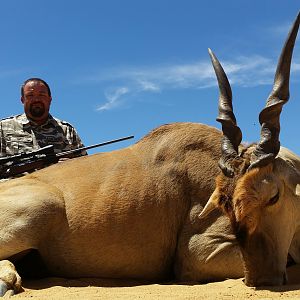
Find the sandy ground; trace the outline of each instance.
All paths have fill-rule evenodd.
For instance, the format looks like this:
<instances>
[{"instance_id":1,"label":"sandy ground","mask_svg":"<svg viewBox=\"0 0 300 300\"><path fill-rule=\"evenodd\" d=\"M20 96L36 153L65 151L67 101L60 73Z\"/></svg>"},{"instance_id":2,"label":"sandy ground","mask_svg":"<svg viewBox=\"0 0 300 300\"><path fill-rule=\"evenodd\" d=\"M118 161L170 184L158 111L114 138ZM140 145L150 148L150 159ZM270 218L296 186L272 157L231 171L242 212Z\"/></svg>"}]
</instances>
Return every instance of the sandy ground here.
<instances>
[{"instance_id":1,"label":"sandy ground","mask_svg":"<svg viewBox=\"0 0 300 300\"><path fill-rule=\"evenodd\" d=\"M24 282L24 292L13 297L13 299L45 299L49 300L54 299L70 299L74 300L79 299L131 299L207 299L205 300L219 299L300 299L300 266L294 266L289 271L289 284L281 287L266 287L258 289L246 287L241 279L235 280L231 279L219 282L204 284L186 283L148 284L131 281L88 279L73 279L51 278Z\"/></svg>"}]
</instances>

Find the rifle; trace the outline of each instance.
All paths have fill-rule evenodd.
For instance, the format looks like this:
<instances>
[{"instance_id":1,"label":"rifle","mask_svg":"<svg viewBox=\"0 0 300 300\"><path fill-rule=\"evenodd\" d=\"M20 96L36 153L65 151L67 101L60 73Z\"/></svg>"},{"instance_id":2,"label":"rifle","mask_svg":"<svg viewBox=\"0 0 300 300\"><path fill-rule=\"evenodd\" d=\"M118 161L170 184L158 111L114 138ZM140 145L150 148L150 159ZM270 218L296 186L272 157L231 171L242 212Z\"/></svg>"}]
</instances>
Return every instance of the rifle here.
<instances>
[{"instance_id":1,"label":"rifle","mask_svg":"<svg viewBox=\"0 0 300 300\"><path fill-rule=\"evenodd\" d=\"M73 157L84 151L91 149L134 138L134 135L125 137L96 144L85 147L82 147L71 150L65 151L58 153L54 153L54 145L48 145L39 149L30 152L26 152L11 156L4 157L0 157L0 179L12 177L21 174L25 172L31 172L45 167L58 162L60 158L68 158Z\"/></svg>"}]
</instances>

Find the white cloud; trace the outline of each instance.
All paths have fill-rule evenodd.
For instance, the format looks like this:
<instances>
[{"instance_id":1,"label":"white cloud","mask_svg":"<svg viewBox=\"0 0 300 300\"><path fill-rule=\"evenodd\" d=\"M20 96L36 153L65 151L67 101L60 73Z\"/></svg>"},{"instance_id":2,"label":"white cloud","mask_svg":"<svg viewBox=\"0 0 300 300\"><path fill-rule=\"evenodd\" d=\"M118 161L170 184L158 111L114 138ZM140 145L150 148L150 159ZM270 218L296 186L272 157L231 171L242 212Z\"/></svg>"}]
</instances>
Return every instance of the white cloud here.
<instances>
[{"instance_id":1,"label":"white cloud","mask_svg":"<svg viewBox=\"0 0 300 300\"><path fill-rule=\"evenodd\" d=\"M159 92L160 90L160 89L159 85L156 84L147 80L137 80L137 81L140 85L140 91L146 91Z\"/></svg>"},{"instance_id":2,"label":"white cloud","mask_svg":"<svg viewBox=\"0 0 300 300\"><path fill-rule=\"evenodd\" d=\"M217 82L213 68L209 60L204 61L197 61L192 63L144 67L134 67L106 70L102 73L88 79L94 81L103 83L108 86L122 83L125 87L115 89L109 93L105 93L107 102L96 109L99 111L115 108L121 104L121 99L126 93L133 97L140 93L159 92L172 89L200 89L216 86ZM258 55L255 55L247 57L239 56L231 60L224 60L220 59L222 65L232 85L245 87L272 84L274 77L277 61ZM292 72L300 72L300 62L294 62L292 66Z\"/></svg>"},{"instance_id":3,"label":"white cloud","mask_svg":"<svg viewBox=\"0 0 300 300\"><path fill-rule=\"evenodd\" d=\"M143 92L158 92L165 89L192 88L198 88L209 87L216 84L215 74L211 64L208 60L204 62L200 61L188 64L179 64L151 67L136 67L106 70L102 73L86 79L90 81L103 82L109 85L119 82L124 82L126 86L130 87L130 93ZM251 85L255 86L272 82L276 66L276 62L263 56L255 55L256 56L244 57L241 56L230 61L221 59L221 63L232 84L242 86L247 86ZM294 63L292 68L293 72L299 71L299 63Z\"/></svg>"},{"instance_id":4,"label":"white cloud","mask_svg":"<svg viewBox=\"0 0 300 300\"><path fill-rule=\"evenodd\" d=\"M105 96L108 101L104 104L97 107L96 111L110 110L110 109L118 107L120 103L119 101L121 96L122 96L128 93L129 91L130 90L126 87L120 87L118 88L113 90L105 93Z\"/></svg>"},{"instance_id":5,"label":"white cloud","mask_svg":"<svg viewBox=\"0 0 300 300\"><path fill-rule=\"evenodd\" d=\"M292 68L291 66L292 71L297 72L295 71L300 71L300 63L296 63L292 64Z\"/></svg>"},{"instance_id":6,"label":"white cloud","mask_svg":"<svg viewBox=\"0 0 300 300\"><path fill-rule=\"evenodd\" d=\"M286 22L284 23L270 27L267 30L268 33L273 35L276 36L287 36L287 34L291 28L292 25L291 22Z\"/></svg>"},{"instance_id":7,"label":"white cloud","mask_svg":"<svg viewBox=\"0 0 300 300\"><path fill-rule=\"evenodd\" d=\"M275 62L270 59L260 56L255 56L249 57L241 57L237 58L235 62L224 62L223 66L228 76L230 81L233 85L246 87L247 86L256 86L268 84L272 84L275 71Z\"/></svg>"}]
</instances>

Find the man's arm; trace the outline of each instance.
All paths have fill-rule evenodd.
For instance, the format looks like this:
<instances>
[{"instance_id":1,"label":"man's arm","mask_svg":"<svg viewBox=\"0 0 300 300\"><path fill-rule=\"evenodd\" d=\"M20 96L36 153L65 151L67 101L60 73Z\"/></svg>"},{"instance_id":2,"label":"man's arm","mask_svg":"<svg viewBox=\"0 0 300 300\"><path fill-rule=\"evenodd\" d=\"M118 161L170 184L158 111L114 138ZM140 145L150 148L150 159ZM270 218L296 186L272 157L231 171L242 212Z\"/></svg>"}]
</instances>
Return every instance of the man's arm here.
<instances>
[{"instance_id":1,"label":"man's arm","mask_svg":"<svg viewBox=\"0 0 300 300\"><path fill-rule=\"evenodd\" d=\"M81 139L75 128L72 125L71 127L71 133L72 145L72 149L82 148L85 147L81 140ZM82 156L87 155L87 151L85 150L77 154L76 156Z\"/></svg>"},{"instance_id":2,"label":"man's arm","mask_svg":"<svg viewBox=\"0 0 300 300\"><path fill-rule=\"evenodd\" d=\"M7 156L6 149L6 144L3 132L3 125L1 120L0 123L0 157L4 157Z\"/></svg>"}]
</instances>

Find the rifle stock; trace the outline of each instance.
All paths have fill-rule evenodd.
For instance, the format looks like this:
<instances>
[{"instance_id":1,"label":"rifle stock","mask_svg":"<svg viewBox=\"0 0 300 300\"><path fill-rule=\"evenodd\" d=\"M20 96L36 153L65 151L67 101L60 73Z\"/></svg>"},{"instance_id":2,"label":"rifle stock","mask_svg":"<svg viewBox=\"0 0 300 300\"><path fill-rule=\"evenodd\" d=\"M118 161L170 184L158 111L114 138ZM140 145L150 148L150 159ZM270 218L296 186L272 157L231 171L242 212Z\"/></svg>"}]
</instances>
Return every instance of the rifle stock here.
<instances>
[{"instance_id":1,"label":"rifle stock","mask_svg":"<svg viewBox=\"0 0 300 300\"><path fill-rule=\"evenodd\" d=\"M0 177L2 178L6 178L13 177L20 174L27 172L31 172L40 169L45 168L45 167L58 162L58 159L51 162L49 160L45 161L44 159L39 159L37 160L28 162L28 163L19 164L15 165L11 165L6 171L2 172L0 172L1 176Z\"/></svg>"},{"instance_id":2,"label":"rifle stock","mask_svg":"<svg viewBox=\"0 0 300 300\"><path fill-rule=\"evenodd\" d=\"M5 157L0 158L0 179L8 178L28 172L32 172L58 162L60 158L72 158L77 154L83 151L91 149L126 140L134 138L134 136L129 136L121 138L89 146L75 149L58 153L54 153L54 146L50 145L31 152L17 154L17 155Z\"/></svg>"}]
</instances>

